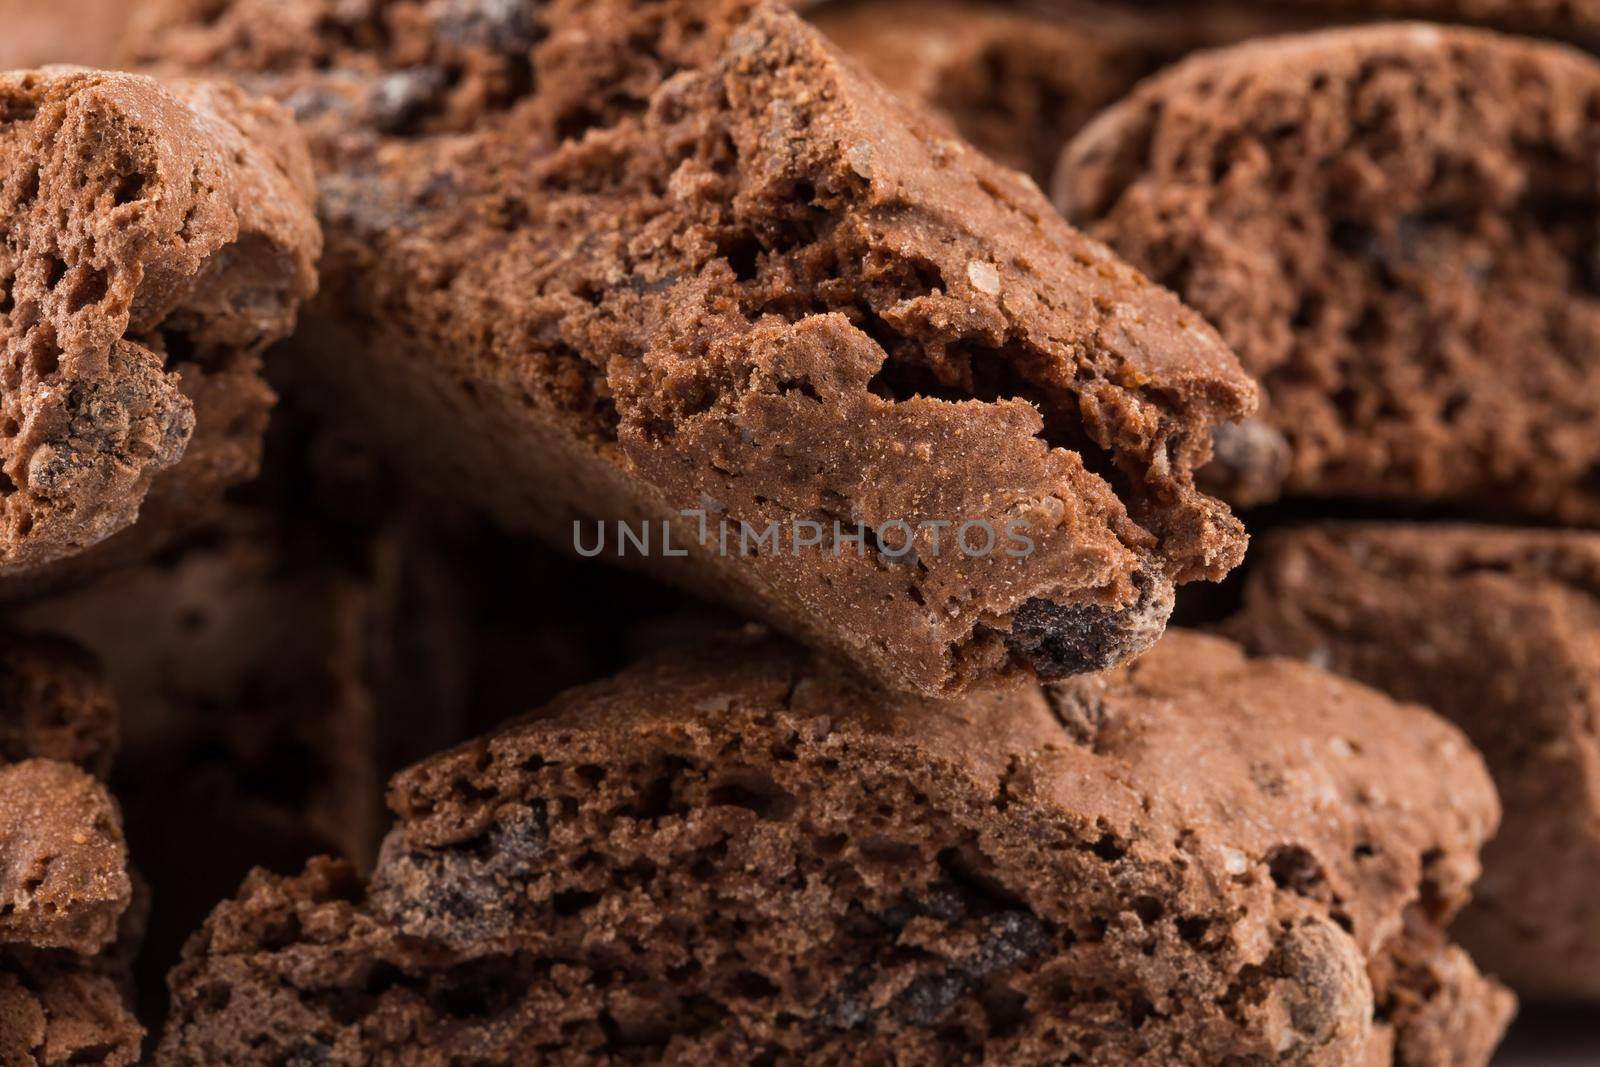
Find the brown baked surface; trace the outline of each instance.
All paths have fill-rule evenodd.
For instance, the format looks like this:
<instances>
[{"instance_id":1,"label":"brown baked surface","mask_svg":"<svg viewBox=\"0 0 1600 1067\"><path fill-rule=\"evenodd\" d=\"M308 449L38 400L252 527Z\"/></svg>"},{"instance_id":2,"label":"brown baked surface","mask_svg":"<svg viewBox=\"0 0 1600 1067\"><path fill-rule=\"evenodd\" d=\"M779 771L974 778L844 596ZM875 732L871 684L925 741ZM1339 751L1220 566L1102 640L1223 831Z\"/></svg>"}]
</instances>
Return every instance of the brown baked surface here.
<instances>
[{"instance_id":1,"label":"brown baked surface","mask_svg":"<svg viewBox=\"0 0 1600 1067\"><path fill-rule=\"evenodd\" d=\"M85 954L96 952L115 939L118 922L132 895L119 811L102 784L80 768L53 760L33 759L0 767L0 903L0 943L53 948L70 948Z\"/></svg>"},{"instance_id":2,"label":"brown baked surface","mask_svg":"<svg viewBox=\"0 0 1600 1067\"><path fill-rule=\"evenodd\" d=\"M1464 916L1453 929L1484 969L1507 980L1527 999L1600 1001L1600 921L1594 888L1600 876L1600 565L1600 536L1588 533L1517 530L1466 526L1329 525L1272 534L1263 541L1248 583L1244 610L1226 630L1260 651L1306 657L1405 699L1430 705L1460 726L1485 755L1505 807L1504 826L1484 852L1485 873Z\"/></svg>"},{"instance_id":3,"label":"brown baked surface","mask_svg":"<svg viewBox=\"0 0 1600 1067\"><path fill-rule=\"evenodd\" d=\"M1411 17L1442 21L1471 21L1527 32L1569 33L1592 40L1594 32L1600 29L1600 4L1592 0L1271 0L1276 6L1344 13Z\"/></svg>"},{"instance_id":4,"label":"brown baked surface","mask_svg":"<svg viewBox=\"0 0 1600 1067\"><path fill-rule=\"evenodd\" d=\"M129 18L143 0L0 0L0 21L6 32L0 36L0 70L20 70L55 64L73 64L94 67L110 67L122 45L122 34Z\"/></svg>"},{"instance_id":5,"label":"brown baked surface","mask_svg":"<svg viewBox=\"0 0 1600 1067\"><path fill-rule=\"evenodd\" d=\"M139 1061L143 1030L126 1009L116 983L106 975L66 954L17 960L0 951L0 1061L10 1067L69 1067L76 1064L97 1067L126 1067Z\"/></svg>"},{"instance_id":6,"label":"brown baked surface","mask_svg":"<svg viewBox=\"0 0 1600 1067\"><path fill-rule=\"evenodd\" d=\"M1222 506L1194 490L1190 470L1208 456L1211 424L1249 411L1255 389L1200 318L1060 222L1031 184L986 160L858 72L791 12L768 4L564 0L494 22L483 12L459 22L439 7L396 1L359 17L325 0L285 5L236 0L207 21L168 12L141 58L226 72L296 107L324 165L321 214L329 234L326 298L305 334L308 359L409 468L516 527L571 545L574 518L674 521L673 543L691 557L642 560L670 578L740 605L852 660L887 685L937 692L1023 671L1060 675L1110 665L1147 646L1162 630L1174 583L1221 576L1243 553L1243 530ZM952 530L922 532L913 561L881 550L716 552L715 519L753 524L855 524L986 521L1003 538L1009 522L1025 524L1036 546L1026 559L952 551ZM712 544L698 545L699 523L679 510L710 512Z\"/></svg>"},{"instance_id":7,"label":"brown baked surface","mask_svg":"<svg viewBox=\"0 0 1600 1067\"><path fill-rule=\"evenodd\" d=\"M1258 503L1281 495L1436 503L1500 514L1509 509L1578 521L1600 516L1593 473L1600 462L1600 315L1591 234L1600 170L1600 126L1591 120L1600 92L1600 63L1569 49L1476 31L1405 24L1255 42L1195 57L1147 83L1080 133L1064 154L1056 181L1056 202L1067 214L1182 295L1215 324L1264 386L1260 419L1218 437L1214 481L1236 503Z\"/></svg>"},{"instance_id":8,"label":"brown baked surface","mask_svg":"<svg viewBox=\"0 0 1600 1067\"><path fill-rule=\"evenodd\" d=\"M1484 1064L1511 1005L1440 932L1477 873L1476 850L1498 819L1483 764L1453 727L1422 711L1289 660L1250 662L1229 643L1177 631L1131 668L1046 689L1030 686L943 703L880 695L801 652L753 635L658 660L559 699L532 719L411 768L391 784L397 822L365 887L341 864L317 861L298 879L257 875L210 919L171 978L176 1002L156 1059L159 1064L541 1062L886 1062L1123 1063Z\"/></svg>"},{"instance_id":9,"label":"brown baked surface","mask_svg":"<svg viewBox=\"0 0 1600 1067\"><path fill-rule=\"evenodd\" d=\"M93 955L119 935L119 924L133 896L119 810L101 781L117 746L117 706L95 662L82 650L62 640L0 633L0 949L66 949Z\"/></svg>"},{"instance_id":10,"label":"brown baked surface","mask_svg":"<svg viewBox=\"0 0 1600 1067\"><path fill-rule=\"evenodd\" d=\"M120 541L153 545L168 526L211 503L223 489L254 475L272 393L259 376L259 352L291 329L298 303L313 292L320 239L312 210L312 176L303 144L283 110L222 84L176 81L163 85L146 77L64 68L0 75L0 222L9 238L0 249L0 337L4 343L4 394L0 411L0 591L14 595L124 550L106 539L133 525L146 501L156 519Z\"/></svg>"}]
</instances>

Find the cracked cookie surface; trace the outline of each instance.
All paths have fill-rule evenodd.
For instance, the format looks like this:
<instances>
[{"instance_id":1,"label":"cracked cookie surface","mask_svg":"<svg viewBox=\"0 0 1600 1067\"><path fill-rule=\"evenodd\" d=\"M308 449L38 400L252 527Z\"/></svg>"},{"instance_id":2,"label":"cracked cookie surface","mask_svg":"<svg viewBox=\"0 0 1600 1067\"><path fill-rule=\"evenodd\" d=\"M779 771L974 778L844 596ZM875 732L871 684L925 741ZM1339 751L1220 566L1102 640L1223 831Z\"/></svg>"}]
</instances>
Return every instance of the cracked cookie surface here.
<instances>
[{"instance_id":1,"label":"cracked cookie surface","mask_svg":"<svg viewBox=\"0 0 1600 1067\"><path fill-rule=\"evenodd\" d=\"M1091 678L938 702L884 695L795 649L753 634L662 659L562 697L532 718L400 773L390 791L398 820L366 885L345 866L320 860L295 879L257 874L206 923L172 977L176 1003L156 1059L160 1064L541 1062L799 1062L1220 1063L1483 1065L1511 1004L1441 933L1477 872L1475 852L1498 818L1490 781L1462 735L1435 716L1290 660L1252 661L1221 640L1175 632L1133 666Z\"/></svg>"},{"instance_id":2,"label":"cracked cookie surface","mask_svg":"<svg viewBox=\"0 0 1600 1067\"><path fill-rule=\"evenodd\" d=\"M445 25L454 7L396 2L351 11L324 1L278 6L238 0L207 21L176 16L142 56L192 69L221 68L296 108L322 165L321 210L329 238L327 297L306 340L326 346L314 363L409 467L513 526L572 545L574 520L650 522L658 547L638 564L734 603L839 653L892 687L946 693L995 676L1092 670L1135 654L1162 631L1175 583L1220 577L1243 554L1243 529L1223 507L1195 489L1190 471L1210 454L1210 426L1248 412L1255 390L1217 336L1194 314L1058 219L1030 183L991 163L863 76L793 14L768 4L623 2L511 5ZM719 520L733 532L779 530L784 545L721 546ZM1049 653L1016 620L1070 619ZM884 551L899 522L919 531L909 552ZM790 551L789 531L817 530L824 544ZM970 544L996 538L986 555L967 554L954 541L966 522ZM1004 552L1010 528L1028 530L1032 552ZM672 559L660 550L662 521L671 526Z\"/></svg>"}]
</instances>

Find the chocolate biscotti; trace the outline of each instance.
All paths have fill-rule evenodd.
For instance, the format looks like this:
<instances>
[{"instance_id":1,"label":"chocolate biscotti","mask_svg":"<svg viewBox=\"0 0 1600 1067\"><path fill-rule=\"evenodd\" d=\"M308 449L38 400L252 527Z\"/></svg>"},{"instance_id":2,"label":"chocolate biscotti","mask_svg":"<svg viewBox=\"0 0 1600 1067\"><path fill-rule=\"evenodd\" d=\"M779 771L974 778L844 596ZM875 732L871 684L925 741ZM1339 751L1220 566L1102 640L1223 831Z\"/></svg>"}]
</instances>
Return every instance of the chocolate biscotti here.
<instances>
[{"instance_id":1,"label":"chocolate biscotti","mask_svg":"<svg viewBox=\"0 0 1600 1067\"><path fill-rule=\"evenodd\" d=\"M227 73L295 105L323 160L321 211L329 239L325 297L305 338L307 355L348 409L412 469L512 526L634 562L769 618L893 686L939 693L1026 670L1052 677L1108 666L1146 647L1161 633L1176 583L1221 576L1243 553L1243 530L1222 506L1195 490L1190 471L1209 456L1210 426L1249 411L1255 388L1203 320L1059 220L1029 182L989 162L858 72L790 11L771 4L633 0L505 6L502 17L398 0L360 11L321 0L284 5L237 0L206 18L161 22L143 58Z\"/></svg>"},{"instance_id":2,"label":"chocolate biscotti","mask_svg":"<svg viewBox=\"0 0 1600 1067\"><path fill-rule=\"evenodd\" d=\"M313 212L311 171L303 143L284 111L221 83L172 81L68 68L0 75L0 276L0 338L5 343L0 411L0 595L32 590L63 572L159 542L162 533L210 504L223 489L254 475L272 393L259 375L259 351L290 330L298 304L313 291L320 238Z\"/></svg>"},{"instance_id":3,"label":"chocolate biscotti","mask_svg":"<svg viewBox=\"0 0 1600 1067\"><path fill-rule=\"evenodd\" d=\"M119 809L101 781L116 748L116 705L95 665L82 650L59 640L0 634L0 1063L24 1067L90 1064L119 1067L136 1062L144 1032L125 1003L126 956L137 936L134 891Z\"/></svg>"},{"instance_id":4,"label":"chocolate biscotti","mask_svg":"<svg viewBox=\"0 0 1600 1067\"><path fill-rule=\"evenodd\" d=\"M1562 1001L1600 1001L1600 917L1594 888L1600 877L1600 538L1591 533L1371 524L1300 529L1272 534L1265 542L1248 584L1245 607L1226 629L1255 650L1303 656L1403 699L1428 704L1461 726L1485 755L1505 807L1504 826L1484 852L1485 874L1455 931L1485 969L1504 978L1527 998Z\"/></svg>"},{"instance_id":5,"label":"chocolate biscotti","mask_svg":"<svg viewBox=\"0 0 1600 1067\"><path fill-rule=\"evenodd\" d=\"M132 894L119 811L97 776L105 774L116 745L116 706L101 676L83 651L58 640L0 634L0 844L0 945L69 949L91 955L113 941Z\"/></svg>"},{"instance_id":6,"label":"chocolate biscotti","mask_svg":"<svg viewBox=\"0 0 1600 1067\"><path fill-rule=\"evenodd\" d=\"M1318 13L1273 9L1258 3L1182 0L1131 5L1105 0L834 0L806 9L809 20L890 89L931 109L982 152L1048 186L1063 147L1075 133L1101 110L1127 94L1139 80L1191 52L1259 36L1324 28L1337 19Z\"/></svg>"},{"instance_id":7,"label":"chocolate biscotti","mask_svg":"<svg viewBox=\"0 0 1600 1067\"><path fill-rule=\"evenodd\" d=\"M1258 503L1281 496L1379 500L1590 521L1600 515L1600 309L1593 252L1593 222L1600 185L1599 62L1565 48L1476 31L1403 24L1256 42L1196 57L1150 81L1079 134L1062 157L1056 183L1057 204L1073 219L1177 291L1219 328L1264 387L1260 417L1220 435L1210 476L1235 503Z\"/></svg>"},{"instance_id":8,"label":"chocolate biscotti","mask_svg":"<svg viewBox=\"0 0 1600 1067\"><path fill-rule=\"evenodd\" d=\"M211 917L171 979L176 1004L156 1056L158 1064L768 1062L1216 1064L1226 1062L1484 1064L1511 1004L1441 932L1477 873L1476 849L1496 824L1496 800L1480 761L1456 730L1425 712L1289 660L1251 662L1225 641L1174 632L1133 667L1044 689L1034 685L943 702L886 696L801 653L754 636L663 659L563 697L531 719L402 772L389 794L399 820L365 886L343 865L319 861L297 879L258 875Z\"/></svg>"},{"instance_id":9,"label":"chocolate biscotti","mask_svg":"<svg viewBox=\"0 0 1600 1067\"><path fill-rule=\"evenodd\" d=\"M103 780L110 769L117 748L120 728L118 707L99 666L85 650L63 639L0 633L0 736L0 763L17 763L35 757L76 764Z\"/></svg>"}]
</instances>

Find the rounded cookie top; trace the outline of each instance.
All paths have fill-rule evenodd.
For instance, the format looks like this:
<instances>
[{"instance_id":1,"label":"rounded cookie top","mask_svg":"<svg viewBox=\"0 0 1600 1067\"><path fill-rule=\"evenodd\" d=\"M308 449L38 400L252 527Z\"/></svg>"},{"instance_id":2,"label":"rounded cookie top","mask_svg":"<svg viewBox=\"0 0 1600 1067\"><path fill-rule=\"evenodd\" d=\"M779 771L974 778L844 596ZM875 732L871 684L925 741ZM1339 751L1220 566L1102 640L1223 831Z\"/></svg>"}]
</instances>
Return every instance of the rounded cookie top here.
<instances>
[{"instance_id":1,"label":"rounded cookie top","mask_svg":"<svg viewBox=\"0 0 1600 1067\"><path fill-rule=\"evenodd\" d=\"M1239 502L1255 503L1282 493L1502 505L1570 517L1597 513L1593 473L1600 460L1600 288L1593 219L1600 204L1600 63L1565 48L1469 30L1398 24L1259 41L1198 56L1153 79L1082 131L1062 155L1055 184L1057 206L1207 315L1264 385L1259 420L1218 435L1218 461L1208 473Z\"/></svg>"},{"instance_id":2,"label":"rounded cookie top","mask_svg":"<svg viewBox=\"0 0 1600 1067\"><path fill-rule=\"evenodd\" d=\"M1176 633L1134 667L1053 690L1031 685L940 702L887 695L804 651L754 635L710 642L566 695L532 718L403 771L390 792L399 820L365 886L348 869L317 862L298 880L258 873L205 924L174 973L163 1063L220 1063L235 1053L339 1061L396 1056L443 1062L449 1055L502 1062L516 1049L543 1047L565 1064L609 1063L620 1046L644 1060L946 1062L1058 1063L1076 1054L1110 1062L1383 1062L1460 1016L1493 1038L1510 1005L1442 935L1494 813L1493 793L1475 757L1448 724L1361 687L1287 661L1250 661L1227 642ZM1447 1059L1406 1061L1478 1063L1483 1048L1456 1040ZM369 974L405 975L374 990Z\"/></svg>"},{"instance_id":3,"label":"rounded cookie top","mask_svg":"<svg viewBox=\"0 0 1600 1067\"><path fill-rule=\"evenodd\" d=\"M1528 529L1449 524L1339 523L1275 530L1261 542L1239 612L1224 624L1228 633L1255 651L1303 656L1402 699L1424 703L1457 724L1485 755L1505 810L1502 829L1483 851L1484 875L1452 931L1477 961L1529 999L1578 1002L1600 997L1600 923L1595 922L1593 884L1600 862L1600 684L1600 536L1591 531Z\"/></svg>"},{"instance_id":4,"label":"rounded cookie top","mask_svg":"<svg viewBox=\"0 0 1600 1067\"><path fill-rule=\"evenodd\" d=\"M1482 760L1456 728L1419 707L1398 704L1378 691L1288 658L1253 659L1228 640L1175 629L1138 660L1118 669L1049 685L980 691L950 702L884 694L812 655L753 634L641 665L610 681L570 691L524 723L426 761L396 776L390 798L409 837L442 841L470 832L496 803L492 794L460 789L460 782L505 783L501 771L478 773L488 753L515 776L519 754L581 738L583 750L623 753L680 736L699 738L751 716L768 730L773 713L798 720L816 719L866 767L911 751L933 776L953 774L1008 793L1012 802L1083 819L1143 861L1181 855L1243 888L1251 871L1269 871L1272 883L1293 888L1335 907L1364 954L1372 955L1398 932L1400 915L1424 880L1440 918L1460 907L1477 872L1474 853L1499 823L1499 807Z\"/></svg>"},{"instance_id":5,"label":"rounded cookie top","mask_svg":"<svg viewBox=\"0 0 1600 1067\"><path fill-rule=\"evenodd\" d=\"M1062 145L1086 121L1177 51L1154 39L1139 39L1095 19L1028 10L970 0L861 0L821 5L810 17L813 23L889 88L944 115L963 136L994 159L1046 182Z\"/></svg>"}]
</instances>

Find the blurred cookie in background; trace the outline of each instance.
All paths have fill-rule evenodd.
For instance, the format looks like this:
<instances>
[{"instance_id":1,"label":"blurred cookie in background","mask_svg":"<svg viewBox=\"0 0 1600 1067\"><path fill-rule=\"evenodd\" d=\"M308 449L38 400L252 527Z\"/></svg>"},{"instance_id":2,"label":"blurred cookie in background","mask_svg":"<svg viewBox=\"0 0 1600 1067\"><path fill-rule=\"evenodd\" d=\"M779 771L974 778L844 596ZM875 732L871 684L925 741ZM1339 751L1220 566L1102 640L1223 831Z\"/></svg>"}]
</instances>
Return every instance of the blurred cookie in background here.
<instances>
[{"instance_id":1,"label":"blurred cookie in background","mask_svg":"<svg viewBox=\"0 0 1600 1067\"><path fill-rule=\"evenodd\" d=\"M1144 84L1081 131L1064 152L1054 185L1059 209L1196 307L1220 330L1264 388L1256 418L1216 434L1216 457L1200 479L1239 507L1286 498L1334 503L1355 500L1501 516L1511 512L1578 523L1600 522L1600 283L1595 254L1600 195L1600 126L1592 120L1600 90L1600 62L1567 47L1471 30L1408 24L1382 25L1249 43L1192 57Z\"/></svg>"},{"instance_id":2,"label":"blurred cookie in background","mask_svg":"<svg viewBox=\"0 0 1600 1067\"><path fill-rule=\"evenodd\" d=\"M144 0L0 0L0 24L5 31L0 37L0 70L18 70L58 64L66 64L97 68L114 67L123 42L123 35L131 18Z\"/></svg>"},{"instance_id":3,"label":"blurred cookie in background","mask_svg":"<svg viewBox=\"0 0 1600 1067\"><path fill-rule=\"evenodd\" d=\"M1245 608L1221 629L1256 652L1298 656L1404 699L1429 706L1459 725L1485 756L1505 808L1502 829L1484 850L1484 874L1453 932L1485 970L1509 982L1526 1001L1600 1003L1600 904L1594 889L1600 877L1600 534L1435 524L1330 525L1274 531L1258 541L1245 587Z\"/></svg>"}]
</instances>

